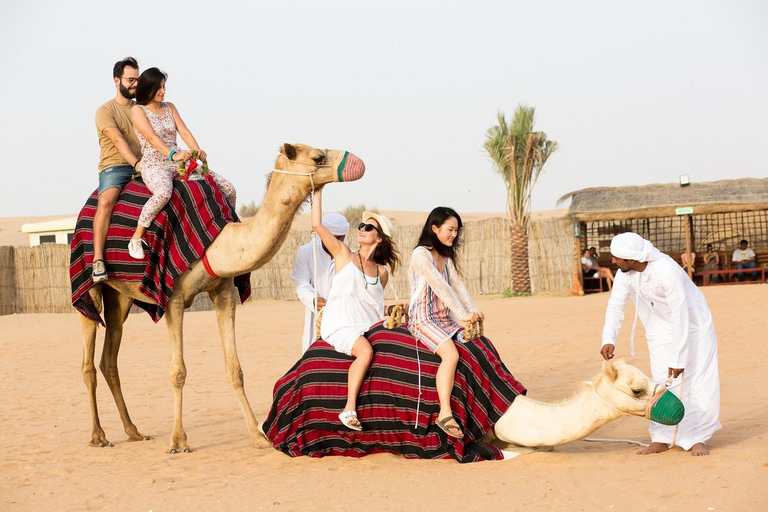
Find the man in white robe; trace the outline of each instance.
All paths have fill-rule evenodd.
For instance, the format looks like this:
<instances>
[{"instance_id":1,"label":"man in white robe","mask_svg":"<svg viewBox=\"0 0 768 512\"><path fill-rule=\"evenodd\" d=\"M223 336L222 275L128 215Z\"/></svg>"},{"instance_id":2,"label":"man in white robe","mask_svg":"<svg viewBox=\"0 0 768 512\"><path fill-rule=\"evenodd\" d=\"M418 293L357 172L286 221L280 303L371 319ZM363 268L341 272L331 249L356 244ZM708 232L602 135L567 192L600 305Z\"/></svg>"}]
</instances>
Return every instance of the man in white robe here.
<instances>
[{"instance_id":1,"label":"man in white robe","mask_svg":"<svg viewBox=\"0 0 768 512\"><path fill-rule=\"evenodd\" d=\"M679 397L685 406L685 416L678 426L666 426L651 421L649 429L652 443L638 454L662 453L675 444L697 456L710 454L705 442L722 426L719 421L720 391L716 337L710 311L704 296L678 264L671 258L655 249L651 243L634 233L624 233L614 237L611 243L612 262L619 267L608 304L602 338L601 354L607 361L613 357L617 336L624 318L624 312L627 301L631 297L636 309L630 340L633 355L633 341L636 320L639 316L645 328L651 364L652 380L658 383L670 382L669 389Z\"/></svg>"},{"instance_id":2,"label":"man in white robe","mask_svg":"<svg viewBox=\"0 0 768 512\"><path fill-rule=\"evenodd\" d=\"M317 250L313 250L313 242L301 246L297 251L292 276L298 297L305 307L305 315L304 330L302 340L302 352L303 354L316 339L315 332L315 304L315 285L317 289L317 310L323 309L330 290L334 273L334 261L324 246L316 236ZM335 237L344 242L349 229L349 224L344 216L336 212L323 216L322 223ZM317 257L317 284L314 280L314 262L313 255L316 251Z\"/></svg>"}]
</instances>

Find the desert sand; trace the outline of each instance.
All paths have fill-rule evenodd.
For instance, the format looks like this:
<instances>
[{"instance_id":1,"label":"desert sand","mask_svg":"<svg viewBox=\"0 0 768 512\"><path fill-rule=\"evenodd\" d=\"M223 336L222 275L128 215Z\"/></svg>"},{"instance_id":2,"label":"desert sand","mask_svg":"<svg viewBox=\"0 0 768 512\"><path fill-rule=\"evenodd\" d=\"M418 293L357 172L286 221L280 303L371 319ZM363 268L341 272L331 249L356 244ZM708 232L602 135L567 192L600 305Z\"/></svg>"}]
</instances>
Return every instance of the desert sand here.
<instances>
[{"instance_id":1,"label":"desert sand","mask_svg":"<svg viewBox=\"0 0 768 512\"><path fill-rule=\"evenodd\" d=\"M0 316L0 376L0 510L71 511L96 510L168 511L173 510L512 510L731 511L768 510L768 401L766 284L702 288L713 310L719 340L723 429L712 437L710 457L694 457L678 448L658 456L637 456L635 444L576 441L549 452L533 452L510 460L462 465L454 461L406 460L390 454L360 458L291 458L270 448L256 449L250 439L234 393L227 382L213 312L187 313L185 329L188 376L185 392L184 424L194 453L171 455L164 453L173 420L172 394L168 379L169 354L164 325L154 325L146 313L131 315L125 325L120 365L123 388L131 415L140 430L155 439L128 444L108 388L99 374L98 402L103 426L114 447L89 448L91 423L86 391L80 371L82 345L77 314ZM477 298L488 318L486 330L508 366L537 399L552 400L567 395L579 383L600 371L599 341L608 293L582 297ZM238 308L237 329L247 391L257 417L263 420L270 404L273 382L299 358L303 312L299 302L261 301ZM647 421L626 416L602 428L595 437L647 440ZM616 353L649 373L648 357L642 327L638 328L636 357L628 357L628 340L633 310L630 305Z\"/></svg>"}]
</instances>

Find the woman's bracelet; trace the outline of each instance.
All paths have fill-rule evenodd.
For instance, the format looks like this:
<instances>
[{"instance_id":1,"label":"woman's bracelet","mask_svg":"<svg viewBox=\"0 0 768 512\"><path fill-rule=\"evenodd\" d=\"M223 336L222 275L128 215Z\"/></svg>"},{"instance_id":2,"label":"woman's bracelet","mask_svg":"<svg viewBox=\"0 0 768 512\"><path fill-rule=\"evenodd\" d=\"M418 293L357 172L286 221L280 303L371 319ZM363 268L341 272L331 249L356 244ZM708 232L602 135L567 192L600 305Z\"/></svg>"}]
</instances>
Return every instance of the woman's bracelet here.
<instances>
[{"instance_id":1,"label":"woman's bracelet","mask_svg":"<svg viewBox=\"0 0 768 512\"><path fill-rule=\"evenodd\" d=\"M172 163L173 159L173 155L178 151L176 149L172 149L169 154L168 158Z\"/></svg>"}]
</instances>

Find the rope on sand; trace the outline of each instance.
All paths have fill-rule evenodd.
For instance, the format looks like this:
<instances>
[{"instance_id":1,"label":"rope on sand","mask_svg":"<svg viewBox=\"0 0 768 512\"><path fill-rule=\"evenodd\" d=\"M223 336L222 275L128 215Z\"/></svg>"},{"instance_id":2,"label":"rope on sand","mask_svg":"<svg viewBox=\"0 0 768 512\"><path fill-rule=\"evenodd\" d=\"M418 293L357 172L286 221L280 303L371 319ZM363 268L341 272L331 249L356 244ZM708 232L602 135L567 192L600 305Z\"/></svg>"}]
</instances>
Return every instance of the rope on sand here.
<instances>
[{"instance_id":1,"label":"rope on sand","mask_svg":"<svg viewBox=\"0 0 768 512\"><path fill-rule=\"evenodd\" d=\"M634 444L645 447L649 447L649 444L640 441L629 439L621 439L599 438L595 438L589 437L584 439L584 441L593 442L606 442L629 443Z\"/></svg>"}]
</instances>

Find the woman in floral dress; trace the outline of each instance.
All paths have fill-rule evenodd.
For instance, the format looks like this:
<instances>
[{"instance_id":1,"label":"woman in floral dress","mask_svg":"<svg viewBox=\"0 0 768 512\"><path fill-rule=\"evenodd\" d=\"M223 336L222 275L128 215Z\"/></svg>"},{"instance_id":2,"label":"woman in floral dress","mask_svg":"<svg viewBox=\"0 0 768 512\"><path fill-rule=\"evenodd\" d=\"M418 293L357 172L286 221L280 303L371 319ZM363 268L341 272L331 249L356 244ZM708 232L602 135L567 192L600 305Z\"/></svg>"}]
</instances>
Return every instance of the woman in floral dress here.
<instances>
[{"instance_id":1,"label":"woman in floral dress","mask_svg":"<svg viewBox=\"0 0 768 512\"><path fill-rule=\"evenodd\" d=\"M146 70L140 75L136 91L136 104L131 111L131 118L141 146L143 154L141 173L142 178L152 195L142 209L136 230L129 243L129 254L136 259L144 259L145 254L141 243L146 243L142 238L146 230L171 197L174 179L178 174L177 162L189 160L192 156L191 150L182 150L177 144L176 139L177 132L190 149L197 150L199 159L205 161L207 156L181 118L174 104L163 101L166 91L165 87L167 75L155 67ZM236 201L236 192L230 181L210 171L212 177L234 209Z\"/></svg>"}]
</instances>

